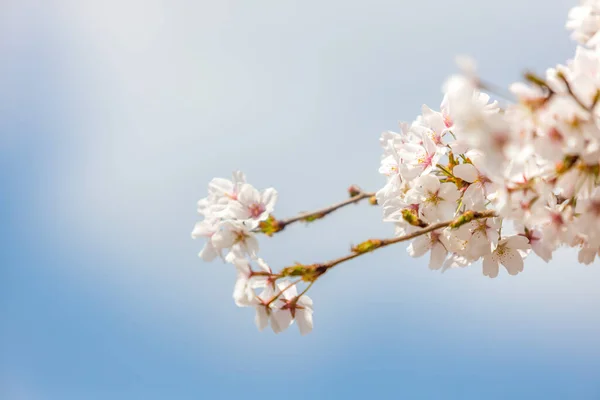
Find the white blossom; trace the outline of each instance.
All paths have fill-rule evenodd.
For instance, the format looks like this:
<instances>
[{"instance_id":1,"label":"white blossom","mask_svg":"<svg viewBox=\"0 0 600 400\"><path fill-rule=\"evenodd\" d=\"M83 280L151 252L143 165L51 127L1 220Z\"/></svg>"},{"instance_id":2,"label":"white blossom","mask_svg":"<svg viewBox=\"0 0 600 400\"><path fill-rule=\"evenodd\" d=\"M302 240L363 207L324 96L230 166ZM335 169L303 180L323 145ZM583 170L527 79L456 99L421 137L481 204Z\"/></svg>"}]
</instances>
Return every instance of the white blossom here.
<instances>
[{"instance_id":1,"label":"white blossom","mask_svg":"<svg viewBox=\"0 0 600 400\"><path fill-rule=\"evenodd\" d=\"M453 217L457 207L457 200L460 198L460 194L454 183L441 183L437 177L432 175L424 175L416 180L414 188L407 192L406 197L409 204L419 204L419 213L428 223L449 219Z\"/></svg>"},{"instance_id":2,"label":"white blossom","mask_svg":"<svg viewBox=\"0 0 600 400\"><path fill-rule=\"evenodd\" d=\"M530 247L527 238L516 235L514 236L510 236L499 241L498 246L490 253L483 257L483 274L491 278L497 277L499 270L499 264L502 264L506 269L510 275L515 275L523 271L524 264L522 254L517 250L528 250Z\"/></svg>"},{"instance_id":3,"label":"white blossom","mask_svg":"<svg viewBox=\"0 0 600 400\"><path fill-rule=\"evenodd\" d=\"M432 253L430 255L429 268L435 270L441 269L448 254L448 248L447 250L448 243L442 231L434 231L432 232L421 236L415 239L409 246L407 250L411 257L420 257L429 251Z\"/></svg>"}]
</instances>

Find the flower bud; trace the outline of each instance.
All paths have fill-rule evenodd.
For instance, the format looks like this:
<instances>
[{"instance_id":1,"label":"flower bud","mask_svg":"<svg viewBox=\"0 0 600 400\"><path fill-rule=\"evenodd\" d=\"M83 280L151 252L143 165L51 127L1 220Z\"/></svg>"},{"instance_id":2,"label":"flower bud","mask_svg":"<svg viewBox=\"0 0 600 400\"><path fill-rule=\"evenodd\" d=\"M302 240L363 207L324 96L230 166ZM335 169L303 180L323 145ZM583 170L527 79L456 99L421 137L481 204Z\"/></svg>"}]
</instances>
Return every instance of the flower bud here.
<instances>
[{"instance_id":1,"label":"flower bud","mask_svg":"<svg viewBox=\"0 0 600 400\"><path fill-rule=\"evenodd\" d=\"M426 223L418 218L415 212L409 209L403 209L402 212L403 219L411 225L415 226L422 227L422 228L427 226L427 223Z\"/></svg>"},{"instance_id":2,"label":"flower bud","mask_svg":"<svg viewBox=\"0 0 600 400\"><path fill-rule=\"evenodd\" d=\"M372 251L380 247L382 243L382 241L378 239L371 239L352 247L351 251L355 253L360 253L360 254Z\"/></svg>"},{"instance_id":3,"label":"flower bud","mask_svg":"<svg viewBox=\"0 0 600 400\"><path fill-rule=\"evenodd\" d=\"M270 215L267 220L259 222L259 227L260 231L268 236L272 236L276 233L284 229L284 225L280 223L271 215Z\"/></svg>"},{"instance_id":4,"label":"flower bud","mask_svg":"<svg viewBox=\"0 0 600 400\"><path fill-rule=\"evenodd\" d=\"M352 197L358 196L362 192L360 188L359 187L355 185L351 185L348 189L349 196Z\"/></svg>"}]
</instances>

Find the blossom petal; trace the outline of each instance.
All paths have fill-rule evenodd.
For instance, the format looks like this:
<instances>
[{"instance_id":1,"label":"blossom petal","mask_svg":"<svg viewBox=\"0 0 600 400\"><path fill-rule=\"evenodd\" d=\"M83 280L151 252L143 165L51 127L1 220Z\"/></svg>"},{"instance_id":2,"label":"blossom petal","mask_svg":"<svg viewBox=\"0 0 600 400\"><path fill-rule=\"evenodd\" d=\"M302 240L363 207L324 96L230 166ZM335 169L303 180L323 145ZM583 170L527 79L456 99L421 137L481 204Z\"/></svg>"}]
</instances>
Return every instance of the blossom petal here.
<instances>
[{"instance_id":1,"label":"blossom petal","mask_svg":"<svg viewBox=\"0 0 600 400\"><path fill-rule=\"evenodd\" d=\"M298 305L304 307L311 310L313 309L313 301L310 297L306 295L303 295L298 299L297 304Z\"/></svg>"},{"instance_id":2,"label":"blossom petal","mask_svg":"<svg viewBox=\"0 0 600 400\"><path fill-rule=\"evenodd\" d=\"M434 193L438 192L438 191L440 187L440 183L439 179L435 176L431 175L425 175L418 179L417 186L424 192L430 192Z\"/></svg>"},{"instance_id":3,"label":"blossom petal","mask_svg":"<svg viewBox=\"0 0 600 400\"><path fill-rule=\"evenodd\" d=\"M208 184L208 189L209 193L215 194L220 196L233 193L234 185L231 181L223 178L215 178Z\"/></svg>"},{"instance_id":4,"label":"blossom petal","mask_svg":"<svg viewBox=\"0 0 600 400\"><path fill-rule=\"evenodd\" d=\"M478 172L476 168L471 164L462 164L454 166L452 173L457 177L461 179L470 183L474 182L478 177Z\"/></svg>"},{"instance_id":5,"label":"blossom petal","mask_svg":"<svg viewBox=\"0 0 600 400\"><path fill-rule=\"evenodd\" d=\"M278 282L277 286L282 293L284 299L290 300L295 297L296 297L298 293L297 290L296 285L291 285L290 287L290 281L286 280L285 280Z\"/></svg>"},{"instance_id":6,"label":"blossom petal","mask_svg":"<svg viewBox=\"0 0 600 400\"><path fill-rule=\"evenodd\" d=\"M591 264L594 260L596 255L596 250L591 248L586 248L584 247L579 251L578 256L578 261L583 264L587 265Z\"/></svg>"},{"instance_id":7,"label":"blossom petal","mask_svg":"<svg viewBox=\"0 0 600 400\"><path fill-rule=\"evenodd\" d=\"M441 184L439 194L440 197L449 202L456 202L460 197L460 193L456 187L457 186L453 183L447 182Z\"/></svg>"},{"instance_id":8,"label":"blossom petal","mask_svg":"<svg viewBox=\"0 0 600 400\"><path fill-rule=\"evenodd\" d=\"M409 245L407 249L408 253L411 257L420 257L426 253L430 249L431 245L431 241L428 235L424 235L417 238Z\"/></svg>"},{"instance_id":9,"label":"blossom petal","mask_svg":"<svg viewBox=\"0 0 600 400\"><path fill-rule=\"evenodd\" d=\"M510 275L517 275L518 273L523 271L524 262L522 257L518 251L513 249L506 248L504 252L499 258L502 265L504 265Z\"/></svg>"},{"instance_id":10,"label":"blossom petal","mask_svg":"<svg viewBox=\"0 0 600 400\"><path fill-rule=\"evenodd\" d=\"M252 297L253 293L248 286L249 281L248 280L247 275L238 272L237 279L235 283L234 288L233 296L235 304L239 307L243 307L251 305L252 301Z\"/></svg>"},{"instance_id":11,"label":"blossom petal","mask_svg":"<svg viewBox=\"0 0 600 400\"><path fill-rule=\"evenodd\" d=\"M214 260L219 254L215 248L211 243L206 243L205 245L198 255L205 261L209 262Z\"/></svg>"},{"instance_id":12,"label":"blossom petal","mask_svg":"<svg viewBox=\"0 0 600 400\"><path fill-rule=\"evenodd\" d=\"M243 184L238 195L238 201L244 205L244 206L248 206L254 204L259 204L261 199L260 194L256 188L249 184Z\"/></svg>"},{"instance_id":13,"label":"blossom petal","mask_svg":"<svg viewBox=\"0 0 600 400\"><path fill-rule=\"evenodd\" d=\"M290 310L277 310L272 314L271 319L271 325L273 332L277 334L282 332L286 330L291 324L293 320Z\"/></svg>"},{"instance_id":14,"label":"blossom petal","mask_svg":"<svg viewBox=\"0 0 600 400\"><path fill-rule=\"evenodd\" d=\"M268 265L262 258L258 258L257 261L258 266L259 266L262 271L271 273L272 271L270 267Z\"/></svg>"},{"instance_id":15,"label":"blossom petal","mask_svg":"<svg viewBox=\"0 0 600 400\"><path fill-rule=\"evenodd\" d=\"M444 246L438 242L432 247L431 251L431 255L430 259L429 268L433 270L437 270L441 268L445 260L448 253Z\"/></svg>"},{"instance_id":16,"label":"blossom petal","mask_svg":"<svg viewBox=\"0 0 600 400\"><path fill-rule=\"evenodd\" d=\"M529 244L529 240L525 237L520 235L515 235L509 237L506 242L506 246L512 249L515 249L526 250L531 248Z\"/></svg>"},{"instance_id":17,"label":"blossom petal","mask_svg":"<svg viewBox=\"0 0 600 400\"><path fill-rule=\"evenodd\" d=\"M313 323L312 310L296 310L296 322L298 326L301 335L305 335L311 332L313 328Z\"/></svg>"},{"instance_id":18,"label":"blossom petal","mask_svg":"<svg viewBox=\"0 0 600 400\"><path fill-rule=\"evenodd\" d=\"M552 249L548 246L544 245L544 243L540 243L539 240L536 244L535 241L531 246L534 253L547 263L548 262L552 259Z\"/></svg>"},{"instance_id":19,"label":"blossom petal","mask_svg":"<svg viewBox=\"0 0 600 400\"><path fill-rule=\"evenodd\" d=\"M494 261L493 257L490 255L486 255L483 259L483 274L491 278L494 278L498 276L499 268L497 261Z\"/></svg>"},{"instance_id":20,"label":"blossom petal","mask_svg":"<svg viewBox=\"0 0 600 400\"><path fill-rule=\"evenodd\" d=\"M256 257L259 249L259 244L258 240L255 236L251 235L252 236L247 236L245 239L245 244L247 253L252 257Z\"/></svg>"},{"instance_id":21,"label":"blossom petal","mask_svg":"<svg viewBox=\"0 0 600 400\"><path fill-rule=\"evenodd\" d=\"M207 237L214 233L215 232L215 228L214 224L207 223L207 221L200 221L195 224L195 225L191 235L192 238L195 239L199 237Z\"/></svg>"},{"instance_id":22,"label":"blossom petal","mask_svg":"<svg viewBox=\"0 0 600 400\"><path fill-rule=\"evenodd\" d=\"M260 331L264 330L268 324L269 320L269 316L264 306L261 305L256 308L256 311L255 322L258 329Z\"/></svg>"},{"instance_id":23,"label":"blossom petal","mask_svg":"<svg viewBox=\"0 0 600 400\"><path fill-rule=\"evenodd\" d=\"M265 189L261 196L261 202L264 206L267 213L271 213L274 209L274 207L278 197L278 194L276 190L272 188Z\"/></svg>"}]
</instances>

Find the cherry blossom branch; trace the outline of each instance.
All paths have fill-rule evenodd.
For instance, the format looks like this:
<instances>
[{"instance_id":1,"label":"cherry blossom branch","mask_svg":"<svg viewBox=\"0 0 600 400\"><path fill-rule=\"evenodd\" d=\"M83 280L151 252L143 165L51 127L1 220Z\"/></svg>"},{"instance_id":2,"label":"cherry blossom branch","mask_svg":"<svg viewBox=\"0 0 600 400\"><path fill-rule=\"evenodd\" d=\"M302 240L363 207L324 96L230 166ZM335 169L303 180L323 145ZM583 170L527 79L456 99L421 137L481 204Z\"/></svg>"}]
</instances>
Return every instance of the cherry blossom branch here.
<instances>
[{"instance_id":1,"label":"cherry blossom branch","mask_svg":"<svg viewBox=\"0 0 600 400\"><path fill-rule=\"evenodd\" d=\"M278 195L274 188L259 190L249 184L241 171L234 171L231 180L215 177L208 185L208 195L196 204L202 219L194 227L190 236L206 240L200 255L205 262L220 258L235 265L238 272L233 297L237 306L255 308L257 328L262 331L269 323L275 333L280 333L295 321L302 335L312 331L313 302L306 294L329 269L380 248L415 239L408 249L411 256L419 257L430 251L429 268L464 267L482 259L482 275L495 279L502 264L511 276L522 272L525 258L530 251L548 263L559 246L579 247L578 262L591 265L600 253L600 163L597 158L600 147L600 84L597 77L600 66L600 18L600 0L580 0L581 4L570 13L567 26L580 44L573 59L564 65L548 69L543 77L531 72L524 73L525 82L512 85L508 92L479 78L473 61L464 57L456 59L461 72L446 80L444 98L438 112L424 105L420 114L413 122L401 123L399 132L384 131L379 141L383 149L380 170L387 178L377 197L353 185L346 200L318 210L279 220L272 215ZM313 222L349 204L355 204L368 198L372 205L382 205L384 221L393 220L406 235L381 239L370 239L351 247L349 254L321 263L306 264L294 263L275 272L258 256L257 232L270 236L297 222ZM468 210L468 204L482 204L483 210L493 203L501 212ZM515 233L509 236L502 228L503 221L515 222ZM502 98L509 100L501 107ZM495 171L487 177L485 171Z\"/></svg>"},{"instance_id":2,"label":"cherry blossom branch","mask_svg":"<svg viewBox=\"0 0 600 400\"><path fill-rule=\"evenodd\" d=\"M408 241L436 230L448 227L457 228L471 221L481 219L497 217L497 214L492 210L488 210L483 212L469 211L452 220L437 223L426 226L419 230L406 235L387 239L371 239L352 247L352 253L324 263L305 266L301 264L284 268L281 272L279 276L283 277L288 276L302 276L305 281L313 282L330 269L337 265L378 249L397 243Z\"/></svg>"},{"instance_id":3,"label":"cherry blossom branch","mask_svg":"<svg viewBox=\"0 0 600 400\"><path fill-rule=\"evenodd\" d=\"M271 216L265 221L262 221L259 226L255 231L264 233L270 236L282 230L289 225L299 221L310 222L320 219L333 212L348 205L357 203L365 199L374 199L375 193L373 192L365 192L358 187L353 185L348 190L351 197L348 199L321 209L315 211L302 213L296 216L285 219L278 220ZM376 204L375 200L371 200L371 204Z\"/></svg>"}]
</instances>

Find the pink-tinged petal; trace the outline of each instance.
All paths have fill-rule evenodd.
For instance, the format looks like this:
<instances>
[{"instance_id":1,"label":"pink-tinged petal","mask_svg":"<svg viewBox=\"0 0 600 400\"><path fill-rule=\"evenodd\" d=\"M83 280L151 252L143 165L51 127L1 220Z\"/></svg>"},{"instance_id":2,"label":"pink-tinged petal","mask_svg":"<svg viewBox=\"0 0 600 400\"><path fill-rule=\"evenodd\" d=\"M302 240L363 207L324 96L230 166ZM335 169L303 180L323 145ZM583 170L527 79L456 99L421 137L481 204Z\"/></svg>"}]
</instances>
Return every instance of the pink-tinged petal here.
<instances>
[{"instance_id":1,"label":"pink-tinged petal","mask_svg":"<svg viewBox=\"0 0 600 400\"><path fill-rule=\"evenodd\" d=\"M453 254L444 262L441 272L443 272L442 273L451 268L462 268L467 266L471 264L471 263L467 258Z\"/></svg>"},{"instance_id":2,"label":"pink-tinged petal","mask_svg":"<svg viewBox=\"0 0 600 400\"><path fill-rule=\"evenodd\" d=\"M460 193L456 187L457 186L453 183L447 182L440 184L440 187L439 196L445 200L449 202L456 202L460 197Z\"/></svg>"},{"instance_id":3,"label":"pink-tinged petal","mask_svg":"<svg viewBox=\"0 0 600 400\"><path fill-rule=\"evenodd\" d=\"M398 208L405 208L410 205L414 205L422 203L426 199L422 192L414 189L409 189L406 193L404 197L404 201L400 200L392 200L388 201L386 205L392 206L396 206L396 204Z\"/></svg>"},{"instance_id":4,"label":"pink-tinged petal","mask_svg":"<svg viewBox=\"0 0 600 400\"><path fill-rule=\"evenodd\" d=\"M245 242L246 250L248 254L252 257L256 257L259 250L259 243L257 239L254 235L253 235L246 237Z\"/></svg>"},{"instance_id":5,"label":"pink-tinged petal","mask_svg":"<svg viewBox=\"0 0 600 400\"><path fill-rule=\"evenodd\" d=\"M249 184L243 184L238 195L238 200L242 205L247 206L254 204L259 204L261 199L260 194L256 188Z\"/></svg>"},{"instance_id":6,"label":"pink-tinged petal","mask_svg":"<svg viewBox=\"0 0 600 400\"><path fill-rule=\"evenodd\" d=\"M423 147L417 144L411 143L406 143L404 144L403 144L401 149L398 153L398 157L407 160L411 160L415 159L418 154L423 152Z\"/></svg>"},{"instance_id":7,"label":"pink-tinged petal","mask_svg":"<svg viewBox=\"0 0 600 400\"><path fill-rule=\"evenodd\" d=\"M483 154L478 151L473 150L468 153L467 156L471 161L472 165L477 169L479 173L481 173L486 170L485 169L485 165L486 166Z\"/></svg>"},{"instance_id":8,"label":"pink-tinged petal","mask_svg":"<svg viewBox=\"0 0 600 400\"><path fill-rule=\"evenodd\" d=\"M486 237L489 242L490 242L492 250L493 249L495 249L498 245L499 238L499 234L497 228L489 228L489 226L486 230Z\"/></svg>"},{"instance_id":9,"label":"pink-tinged petal","mask_svg":"<svg viewBox=\"0 0 600 400\"><path fill-rule=\"evenodd\" d=\"M485 209L485 199L484 194L480 186L476 183L473 183L468 186L463 195L463 203L467 205L468 209L477 210L476 208Z\"/></svg>"},{"instance_id":10,"label":"pink-tinged petal","mask_svg":"<svg viewBox=\"0 0 600 400\"><path fill-rule=\"evenodd\" d=\"M204 261L209 262L214 260L219 254L211 243L206 243L205 245L199 254L199 258L200 256Z\"/></svg>"},{"instance_id":11,"label":"pink-tinged petal","mask_svg":"<svg viewBox=\"0 0 600 400\"><path fill-rule=\"evenodd\" d=\"M534 242L531 246L534 253L547 263L548 262L552 259L553 252L552 249L542 243L538 242Z\"/></svg>"},{"instance_id":12,"label":"pink-tinged petal","mask_svg":"<svg viewBox=\"0 0 600 400\"><path fill-rule=\"evenodd\" d=\"M281 290L283 293L281 298L283 298L287 300L291 300L293 298L297 296L297 289L295 285L294 285L290 287L289 286L291 282L287 280L279 281L277 285L280 292Z\"/></svg>"},{"instance_id":13,"label":"pink-tinged petal","mask_svg":"<svg viewBox=\"0 0 600 400\"><path fill-rule=\"evenodd\" d=\"M236 281L234 287L233 297L235 304L239 307L244 307L252 305L252 299L253 293L248 286L248 282L247 275L242 273L238 273Z\"/></svg>"},{"instance_id":14,"label":"pink-tinged petal","mask_svg":"<svg viewBox=\"0 0 600 400\"><path fill-rule=\"evenodd\" d=\"M275 294L275 289L271 286L273 285L269 285L268 286L267 285L259 296L261 300L270 300Z\"/></svg>"},{"instance_id":15,"label":"pink-tinged petal","mask_svg":"<svg viewBox=\"0 0 600 400\"><path fill-rule=\"evenodd\" d=\"M251 271L250 262L245 258L239 257L237 257L231 260L234 265L239 273L243 274L248 277L249 276ZM236 255L240 256L239 254Z\"/></svg>"},{"instance_id":16,"label":"pink-tinged petal","mask_svg":"<svg viewBox=\"0 0 600 400\"><path fill-rule=\"evenodd\" d=\"M293 320L290 310L278 310L272 313L271 320L271 325L273 332L277 334L282 332L286 330L291 324Z\"/></svg>"},{"instance_id":17,"label":"pink-tinged petal","mask_svg":"<svg viewBox=\"0 0 600 400\"><path fill-rule=\"evenodd\" d=\"M419 211L421 217L428 223L433 223L438 221L439 219L438 207L430 203L423 203L423 204Z\"/></svg>"},{"instance_id":18,"label":"pink-tinged petal","mask_svg":"<svg viewBox=\"0 0 600 400\"><path fill-rule=\"evenodd\" d=\"M471 230L476 228L476 223L472 221L472 222L463 225L456 230L452 231L454 235L457 238L463 241L468 240L471 238L472 234Z\"/></svg>"},{"instance_id":19,"label":"pink-tinged petal","mask_svg":"<svg viewBox=\"0 0 600 400\"><path fill-rule=\"evenodd\" d=\"M424 235L417 238L409 245L407 249L408 253L411 257L420 257L426 253L430 249L431 245L430 239L428 235Z\"/></svg>"},{"instance_id":20,"label":"pink-tinged petal","mask_svg":"<svg viewBox=\"0 0 600 400\"><path fill-rule=\"evenodd\" d=\"M209 193L221 196L231 194L233 193L234 186L232 182L226 179L222 178L215 178L208 184L208 189Z\"/></svg>"},{"instance_id":21,"label":"pink-tinged petal","mask_svg":"<svg viewBox=\"0 0 600 400\"><path fill-rule=\"evenodd\" d=\"M500 261L505 267L510 275L517 275L518 273L523 271L524 262L522 257L517 250L509 249L508 248L504 250L503 254L499 256Z\"/></svg>"},{"instance_id":22,"label":"pink-tinged petal","mask_svg":"<svg viewBox=\"0 0 600 400\"><path fill-rule=\"evenodd\" d=\"M441 220L445 220L453 218L455 214L457 207L457 203L455 202L449 202L443 201L445 202L440 203L438 207L438 216Z\"/></svg>"},{"instance_id":23,"label":"pink-tinged petal","mask_svg":"<svg viewBox=\"0 0 600 400\"><path fill-rule=\"evenodd\" d=\"M310 297L306 295L302 295L299 299L298 298L297 305L304 307L304 308L312 310L313 308L313 301Z\"/></svg>"},{"instance_id":24,"label":"pink-tinged petal","mask_svg":"<svg viewBox=\"0 0 600 400\"><path fill-rule=\"evenodd\" d=\"M476 168L471 164L461 164L453 167L452 173L457 177L467 182L471 183L478 179L478 172Z\"/></svg>"},{"instance_id":25,"label":"pink-tinged petal","mask_svg":"<svg viewBox=\"0 0 600 400\"><path fill-rule=\"evenodd\" d=\"M508 248L515 249L526 250L531 248L530 244L529 246L529 241L526 237L518 235L513 235L515 236L508 237L506 241L506 245Z\"/></svg>"},{"instance_id":26,"label":"pink-tinged petal","mask_svg":"<svg viewBox=\"0 0 600 400\"><path fill-rule=\"evenodd\" d=\"M430 137L426 135L422 135L423 141L423 146L426 150L427 154L432 155L437 151L437 147L436 145Z\"/></svg>"},{"instance_id":27,"label":"pink-tinged petal","mask_svg":"<svg viewBox=\"0 0 600 400\"><path fill-rule=\"evenodd\" d=\"M234 184L242 184L246 182L246 178L244 173L240 171L234 171L232 174Z\"/></svg>"},{"instance_id":28,"label":"pink-tinged petal","mask_svg":"<svg viewBox=\"0 0 600 400\"><path fill-rule=\"evenodd\" d=\"M244 220L250 218L250 213L248 209L245 205L238 201L231 201L228 205L224 210L216 215L222 218L230 218L240 220Z\"/></svg>"},{"instance_id":29,"label":"pink-tinged petal","mask_svg":"<svg viewBox=\"0 0 600 400\"><path fill-rule=\"evenodd\" d=\"M501 227L502 223L501 219L496 217L492 218L486 219L486 225L491 229L497 229Z\"/></svg>"},{"instance_id":30,"label":"pink-tinged petal","mask_svg":"<svg viewBox=\"0 0 600 400\"><path fill-rule=\"evenodd\" d=\"M499 269L498 262L493 259L492 255L486 255L483 259L483 272L484 276L487 276L491 278L494 278L498 276Z\"/></svg>"},{"instance_id":31,"label":"pink-tinged petal","mask_svg":"<svg viewBox=\"0 0 600 400\"><path fill-rule=\"evenodd\" d=\"M234 244L236 236L231 230L224 230L216 233L211 237L211 241L214 247L218 249L230 248Z\"/></svg>"},{"instance_id":32,"label":"pink-tinged petal","mask_svg":"<svg viewBox=\"0 0 600 400\"><path fill-rule=\"evenodd\" d=\"M268 282L268 277L264 276L253 276L249 281L249 289L253 289L264 288L267 286Z\"/></svg>"},{"instance_id":33,"label":"pink-tinged petal","mask_svg":"<svg viewBox=\"0 0 600 400\"><path fill-rule=\"evenodd\" d=\"M396 158L395 157L390 155L381 161L381 165L378 171L380 173L387 176L398 173L398 162Z\"/></svg>"},{"instance_id":34,"label":"pink-tinged petal","mask_svg":"<svg viewBox=\"0 0 600 400\"><path fill-rule=\"evenodd\" d=\"M462 154L466 153L469 149L469 145L466 141L462 140L459 139L449 144L453 153L456 154Z\"/></svg>"},{"instance_id":35,"label":"pink-tinged petal","mask_svg":"<svg viewBox=\"0 0 600 400\"><path fill-rule=\"evenodd\" d=\"M417 186L421 191L434 193L438 192L440 187L440 183L439 179L435 176L431 175L423 175L417 182Z\"/></svg>"},{"instance_id":36,"label":"pink-tinged petal","mask_svg":"<svg viewBox=\"0 0 600 400\"><path fill-rule=\"evenodd\" d=\"M259 258L257 260L257 264L260 268L262 271L270 273L273 271L271 269L268 265L263 259Z\"/></svg>"},{"instance_id":37,"label":"pink-tinged petal","mask_svg":"<svg viewBox=\"0 0 600 400\"><path fill-rule=\"evenodd\" d=\"M301 335L303 336L311 332L313 328L313 321L312 310L296 310L296 322L298 326Z\"/></svg>"},{"instance_id":38,"label":"pink-tinged petal","mask_svg":"<svg viewBox=\"0 0 600 400\"><path fill-rule=\"evenodd\" d=\"M226 254L225 261L226 263L235 264L238 260L242 259L244 260L246 259L244 255L240 252L240 249L234 248L232 248L227 255Z\"/></svg>"},{"instance_id":39,"label":"pink-tinged petal","mask_svg":"<svg viewBox=\"0 0 600 400\"><path fill-rule=\"evenodd\" d=\"M435 112L426 105L424 105L426 104L422 105L422 113L423 117L428 118L437 113Z\"/></svg>"},{"instance_id":40,"label":"pink-tinged petal","mask_svg":"<svg viewBox=\"0 0 600 400\"><path fill-rule=\"evenodd\" d=\"M594 260L597 252L595 249L589 248L583 248L579 251L578 256L578 261L583 264L587 265L591 264Z\"/></svg>"},{"instance_id":41,"label":"pink-tinged petal","mask_svg":"<svg viewBox=\"0 0 600 400\"><path fill-rule=\"evenodd\" d=\"M274 209L274 207L278 197L278 194L276 190L272 188L268 188L262 193L261 198L261 202L264 206L267 213L271 213Z\"/></svg>"},{"instance_id":42,"label":"pink-tinged petal","mask_svg":"<svg viewBox=\"0 0 600 400\"><path fill-rule=\"evenodd\" d=\"M258 329L260 331L264 330L268 324L269 320L269 316L265 307L261 305L257 306L256 311L255 322Z\"/></svg>"},{"instance_id":43,"label":"pink-tinged petal","mask_svg":"<svg viewBox=\"0 0 600 400\"><path fill-rule=\"evenodd\" d=\"M431 255L430 259L429 268L433 270L437 270L441 268L447 256L448 252L442 244L438 242L432 247L431 251Z\"/></svg>"},{"instance_id":44,"label":"pink-tinged petal","mask_svg":"<svg viewBox=\"0 0 600 400\"><path fill-rule=\"evenodd\" d=\"M195 239L199 237L207 237L211 235L215 232L215 226L212 224L208 223L205 221L201 221L196 223L192 232L191 235L192 238Z\"/></svg>"}]
</instances>

